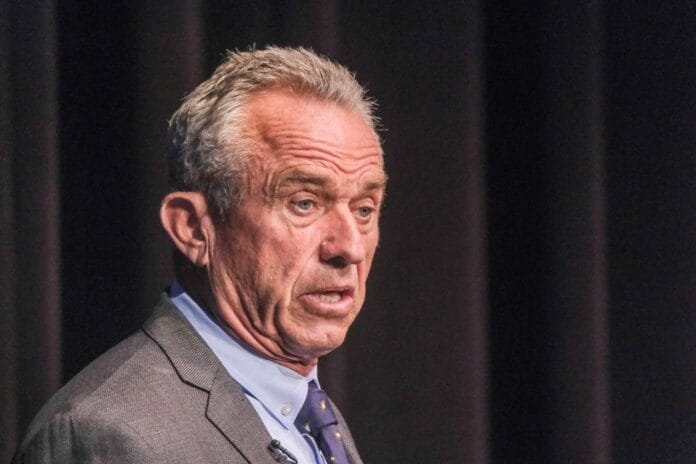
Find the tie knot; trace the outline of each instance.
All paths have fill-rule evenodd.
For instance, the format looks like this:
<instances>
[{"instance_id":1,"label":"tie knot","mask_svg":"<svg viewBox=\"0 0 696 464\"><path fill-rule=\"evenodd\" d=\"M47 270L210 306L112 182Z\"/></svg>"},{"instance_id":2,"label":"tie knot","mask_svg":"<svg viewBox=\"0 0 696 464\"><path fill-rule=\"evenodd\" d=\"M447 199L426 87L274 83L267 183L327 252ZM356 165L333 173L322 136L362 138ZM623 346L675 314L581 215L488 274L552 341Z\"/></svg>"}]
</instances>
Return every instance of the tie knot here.
<instances>
[{"instance_id":1,"label":"tie knot","mask_svg":"<svg viewBox=\"0 0 696 464\"><path fill-rule=\"evenodd\" d=\"M328 426L337 424L337 419L331 407L327 394L317 386L313 381L308 384L309 388L307 398L296 419L295 424L302 431L308 432L316 437L320 433L322 429Z\"/></svg>"}]
</instances>

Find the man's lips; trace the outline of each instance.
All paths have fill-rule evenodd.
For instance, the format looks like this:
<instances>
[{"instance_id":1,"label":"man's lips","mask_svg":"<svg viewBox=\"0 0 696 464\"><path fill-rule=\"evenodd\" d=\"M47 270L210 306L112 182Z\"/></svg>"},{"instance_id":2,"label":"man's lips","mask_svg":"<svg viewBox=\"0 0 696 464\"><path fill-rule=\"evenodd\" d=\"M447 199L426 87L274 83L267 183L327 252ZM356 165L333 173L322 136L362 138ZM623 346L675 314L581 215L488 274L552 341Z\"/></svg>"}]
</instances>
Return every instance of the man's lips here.
<instances>
[{"instance_id":1,"label":"man's lips","mask_svg":"<svg viewBox=\"0 0 696 464\"><path fill-rule=\"evenodd\" d=\"M320 299L323 301L332 302L336 302L340 301L345 298L352 298L354 291L353 287L347 286L335 287L325 287L320 289L316 289L303 293L305 295Z\"/></svg>"},{"instance_id":2,"label":"man's lips","mask_svg":"<svg viewBox=\"0 0 696 464\"><path fill-rule=\"evenodd\" d=\"M343 313L351 308L353 300L354 287L330 287L310 291L302 294L300 298L307 302L321 313Z\"/></svg>"}]
</instances>

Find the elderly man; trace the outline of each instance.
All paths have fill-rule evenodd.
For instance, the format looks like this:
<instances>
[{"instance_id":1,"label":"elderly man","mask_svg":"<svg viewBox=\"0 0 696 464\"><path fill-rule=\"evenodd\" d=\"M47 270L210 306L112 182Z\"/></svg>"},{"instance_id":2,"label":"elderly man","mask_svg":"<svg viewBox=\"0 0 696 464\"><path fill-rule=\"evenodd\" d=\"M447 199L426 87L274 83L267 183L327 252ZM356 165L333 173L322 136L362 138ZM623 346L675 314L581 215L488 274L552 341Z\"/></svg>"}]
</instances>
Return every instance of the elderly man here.
<instances>
[{"instance_id":1,"label":"elderly man","mask_svg":"<svg viewBox=\"0 0 696 464\"><path fill-rule=\"evenodd\" d=\"M187 97L170 122L171 145L168 157L172 190L161 203L161 221L175 248L176 279L141 330L97 359L56 394L35 419L15 458L15 463L54 462L270 463L361 463L345 421L318 385L316 360L340 345L364 302L367 277L378 241L378 218L386 181L379 139L375 132L373 106L348 70L304 49L270 48L230 54L214 74Z\"/></svg>"}]
</instances>

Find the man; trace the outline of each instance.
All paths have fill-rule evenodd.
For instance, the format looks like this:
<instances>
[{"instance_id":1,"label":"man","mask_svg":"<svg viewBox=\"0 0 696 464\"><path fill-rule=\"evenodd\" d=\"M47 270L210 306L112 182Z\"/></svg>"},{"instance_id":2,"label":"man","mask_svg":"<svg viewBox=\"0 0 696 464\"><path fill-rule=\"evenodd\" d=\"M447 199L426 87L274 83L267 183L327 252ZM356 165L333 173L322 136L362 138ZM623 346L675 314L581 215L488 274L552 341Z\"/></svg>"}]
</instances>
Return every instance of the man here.
<instances>
[{"instance_id":1,"label":"man","mask_svg":"<svg viewBox=\"0 0 696 464\"><path fill-rule=\"evenodd\" d=\"M15 457L15 463L60 462L275 463L361 462L345 422L320 388L317 376L317 359L339 346L364 302L366 280L378 241L378 218L386 181L380 144L374 128L373 106L351 74L342 67L302 49L271 48L230 54L214 75L191 93L170 121L171 147L168 157L172 191L162 201L161 221L175 248L176 280L141 330L100 357L58 392L39 413Z\"/></svg>"}]
</instances>

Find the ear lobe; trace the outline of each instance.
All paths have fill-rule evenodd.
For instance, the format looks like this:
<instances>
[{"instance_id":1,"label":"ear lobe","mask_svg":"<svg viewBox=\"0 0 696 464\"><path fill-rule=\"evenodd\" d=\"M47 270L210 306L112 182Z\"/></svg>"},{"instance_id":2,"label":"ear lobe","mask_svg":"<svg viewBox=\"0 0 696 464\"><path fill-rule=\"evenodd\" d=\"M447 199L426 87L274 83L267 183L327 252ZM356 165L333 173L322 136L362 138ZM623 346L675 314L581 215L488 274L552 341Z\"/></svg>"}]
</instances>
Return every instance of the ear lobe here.
<instances>
[{"instance_id":1,"label":"ear lobe","mask_svg":"<svg viewBox=\"0 0 696 464\"><path fill-rule=\"evenodd\" d=\"M178 250L196 266L206 266L209 261L209 251L211 247L209 241L213 238L212 222L208 216L207 203L201 192L176 192L169 193L162 201L160 212L160 217L163 227Z\"/></svg>"}]
</instances>

